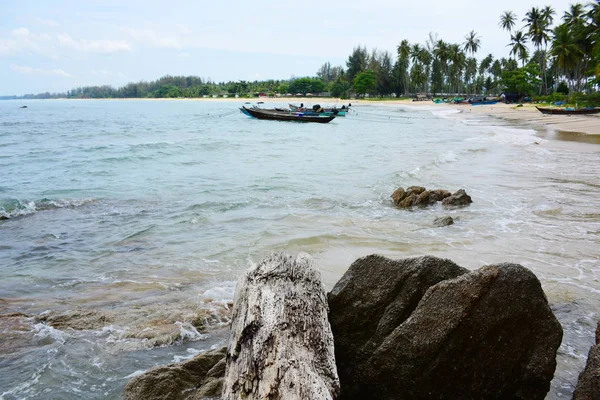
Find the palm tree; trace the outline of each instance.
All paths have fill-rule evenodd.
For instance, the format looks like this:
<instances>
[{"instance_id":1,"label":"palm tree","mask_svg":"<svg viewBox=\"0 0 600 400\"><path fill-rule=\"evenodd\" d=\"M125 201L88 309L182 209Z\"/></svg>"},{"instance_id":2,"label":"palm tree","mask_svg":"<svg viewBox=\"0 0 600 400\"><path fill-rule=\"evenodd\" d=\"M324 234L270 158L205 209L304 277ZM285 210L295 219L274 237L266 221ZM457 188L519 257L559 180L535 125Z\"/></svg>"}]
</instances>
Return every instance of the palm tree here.
<instances>
[{"instance_id":1,"label":"palm tree","mask_svg":"<svg viewBox=\"0 0 600 400\"><path fill-rule=\"evenodd\" d=\"M448 76L448 62L450 58L450 53L449 48L449 44L440 39L436 43L433 55L438 58L442 66L443 76L443 80L447 80ZM449 87L447 87L445 91L450 92Z\"/></svg>"},{"instance_id":2,"label":"palm tree","mask_svg":"<svg viewBox=\"0 0 600 400\"><path fill-rule=\"evenodd\" d=\"M398 59L397 63L398 69L398 78L402 83L404 93L408 93L410 91L409 84L409 59L411 52L411 47L409 42L405 39L400 42L397 48L397 53Z\"/></svg>"},{"instance_id":3,"label":"palm tree","mask_svg":"<svg viewBox=\"0 0 600 400\"><path fill-rule=\"evenodd\" d=\"M532 41L536 47L538 56L544 54L540 52L542 44L546 44L550 38L548 34L550 25L553 19L554 10L549 6L543 9L540 9L536 7L532 7L530 11L527 12L525 18L522 20L527 23L525 25L528 29L528 34ZM540 94L546 91L545 85L546 85L544 64L543 60L539 59L540 71L540 77L543 79L540 88Z\"/></svg>"},{"instance_id":4,"label":"palm tree","mask_svg":"<svg viewBox=\"0 0 600 400\"><path fill-rule=\"evenodd\" d=\"M568 25L565 23L558 26L554 30L554 39L551 48L551 52L554 57L559 68L561 68L566 80L570 81L568 75L568 71L576 66L578 60L580 55L580 51L574 41ZM571 90L571 85L568 86Z\"/></svg>"},{"instance_id":5,"label":"palm tree","mask_svg":"<svg viewBox=\"0 0 600 400\"><path fill-rule=\"evenodd\" d=\"M515 54L515 58L518 58L522 61L523 67L528 57L528 50L526 46L528 36L521 31L517 31L514 35L511 35L511 43L507 46L511 46L510 56L511 55Z\"/></svg>"},{"instance_id":6,"label":"palm tree","mask_svg":"<svg viewBox=\"0 0 600 400\"><path fill-rule=\"evenodd\" d=\"M465 37L465 41L463 45L464 50L469 52L473 55L477 52L481 45L481 42L479 38L474 30L471 30Z\"/></svg>"},{"instance_id":7,"label":"palm tree","mask_svg":"<svg viewBox=\"0 0 600 400\"><path fill-rule=\"evenodd\" d=\"M516 14L515 14L511 11L506 11L501 15L500 19L499 26L510 33L512 33L512 29L514 28L516 19Z\"/></svg>"}]
</instances>

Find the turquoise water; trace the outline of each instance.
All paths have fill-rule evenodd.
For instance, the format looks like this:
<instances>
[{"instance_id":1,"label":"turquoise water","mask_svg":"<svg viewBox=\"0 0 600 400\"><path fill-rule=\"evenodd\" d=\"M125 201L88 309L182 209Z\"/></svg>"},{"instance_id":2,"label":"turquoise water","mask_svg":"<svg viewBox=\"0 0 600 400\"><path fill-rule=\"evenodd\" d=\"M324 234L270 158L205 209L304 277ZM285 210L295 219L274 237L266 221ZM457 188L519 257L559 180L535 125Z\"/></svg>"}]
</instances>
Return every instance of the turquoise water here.
<instances>
[{"instance_id":1,"label":"turquoise water","mask_svg":"<svg viewBox=\"0 0 600 400\"><path fill-rule=\"evenodd\" d=\"M553 134L509 125L503 121L457 114L442 107L411 107L359 104L352 113L329 124L303 124L253 120L240 113L236 102L164 101L55 101L27 101L28 109L20 109L21 102L0 101L0 218L0 255L0 398L119 398L127 379L155 365L178 361L225 342L229 308L237 277L271 251L308 252L315 258L329 289L355 259L373 252L399 258L433 253L471 269L494 262L518 262L536 272L566 332L559 354L559 365L549 398L567 397L586 358L600 310L600 197L600 145L553 140ZM440 206L409 211L392 208L389 197L396 187L415 185L452 190L465 188L475 202L467 208L447 211ZM433 218L448 214L458 219L453 227L433 228ZM53 329L47 321L60 316L67 322Z\"/></svg>"}]
</instances>

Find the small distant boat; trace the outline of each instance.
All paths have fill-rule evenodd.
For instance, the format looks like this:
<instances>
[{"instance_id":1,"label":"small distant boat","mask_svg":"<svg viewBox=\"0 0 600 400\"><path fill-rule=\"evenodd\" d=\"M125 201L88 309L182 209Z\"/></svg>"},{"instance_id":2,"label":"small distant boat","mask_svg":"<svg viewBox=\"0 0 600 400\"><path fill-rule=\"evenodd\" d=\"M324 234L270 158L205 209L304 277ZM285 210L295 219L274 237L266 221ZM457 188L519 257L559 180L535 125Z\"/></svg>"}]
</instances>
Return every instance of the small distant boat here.
<instances>
[{"instance_id":1,"label":"small distant boat","mask_svg":"<svg viewBox=\"0 0 600 400\"><path fill-rule=\"evenodd\" d=\"M266 110L258 108L247 108L243 105L240 109L245 115L259 119L269 120L286 121L304 122L327 123L333 120L337 116L333 115L310 115L300 112L290 112L270 110Z\"/></svg>"},{"instance_id":2,"label":"small distant boat","mask_svg":"<svg viewBox=\"0 0 600 400\"><path fill-rule=\"evenodd\" d=\"M321 105L316 105L311 108L301 106L297 106L293 104L289 104L290 109L293 111L308 113L317 114L329 113L338 116L345 116L347 111L349 110L349 105L347 108L345 105L340 108L335 107L329 108L324 108L319 106Z\"/></svg>"},{"instance_id":3,"label":"small distant boat","mask_svg":"<svg viewBox=\"0 0 600 400\"><path fill-rule=\"evenodd\" d=\"M25 105L20 107L21 108L24 109L22 108L27 108L29 107Z\"/></svg>"},{"instance_id":4,"label":"small distant boat","mask_svg":"<svg viewBox=\"0 0 600 400\"><path fill-rule=\"evenodd\" d=\"M551 115L585 115L596 114L600 113L600 107L589 107L577 109L571 108L561 108L543 107L539 107L535 106L542 114Z\"/></svg>"}]
</instances>

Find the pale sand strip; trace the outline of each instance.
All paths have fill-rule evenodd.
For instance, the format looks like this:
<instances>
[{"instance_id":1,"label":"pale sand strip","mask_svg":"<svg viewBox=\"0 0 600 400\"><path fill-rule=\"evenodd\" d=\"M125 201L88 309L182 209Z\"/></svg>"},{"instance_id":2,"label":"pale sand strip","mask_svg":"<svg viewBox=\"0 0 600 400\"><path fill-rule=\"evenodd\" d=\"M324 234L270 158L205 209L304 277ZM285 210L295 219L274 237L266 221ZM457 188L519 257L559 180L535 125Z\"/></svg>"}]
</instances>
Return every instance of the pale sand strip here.
<instances>
[{"instance_id":1,"label":"pale sand strip","mask_svg":"<svg viewBox=\"0 0 600 400\"><path fill-rule=\"evenodd\" d=\"M464 105L436 104L430 101L416 102L401 100L396 101L386 101L378 102L370 101L367 103L392 104L399 104L413 106L419 106L436 107L459 110L466 115L485 115L500 118L504 120L536 127L545 127L552 130L568 132L581 133L592 135L600 135L600 114L580 116L554 115L543 115L531 104L527 104L522 107L499 103L494 105L478 106ZM361 102L362 105L367 102Z\"/></svg>"}]
</instances>

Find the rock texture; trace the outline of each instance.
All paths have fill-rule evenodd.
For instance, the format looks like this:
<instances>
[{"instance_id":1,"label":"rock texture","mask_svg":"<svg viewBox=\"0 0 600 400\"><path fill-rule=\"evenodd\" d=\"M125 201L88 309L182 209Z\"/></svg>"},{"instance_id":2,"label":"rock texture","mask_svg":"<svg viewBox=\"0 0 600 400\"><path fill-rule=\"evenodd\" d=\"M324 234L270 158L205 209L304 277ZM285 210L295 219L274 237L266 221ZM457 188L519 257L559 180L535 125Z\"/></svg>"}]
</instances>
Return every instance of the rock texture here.
<instances>
[{"instance_id":1,"label":"rock texture","mask_svg":"<svg viewBox=\"0 0 600 400\"><path fill-rule=\"evenodd\" d=\"M526 268L513 264L503 264L484 267L472 273L448 260L426 257L396 261L377 256L370 256L354 262L329 295L330 320L335 340L336 357L342 390L341 399L471 399L488 398L543 399L549 389L556 365L556 351L562 339L562 329L549 307L538 279Z\"/></svg>"},{"instance_id":2,"label":"rock texture","mask_svg":"<svg viewBox=\"0 0 600 400\"><path fill-rule=\"evenodd\" d=\"M439 217L434 220L433 223L436 226L441 227L450 225L454 224L454 221L452 217L450 216L442 216L444 217Z\"/></svg>"},{"instance_id":3,"label":"rock texture","mask_svg":"<svg viewBox=\"0 0 600 400\"><path fill-rule=\"evenodd\" d=\"M141 375L130 380L125 388L124 400L198 400L219 397L221 392L225 367L225 360L226 348L201 354L188 361L154 368Z\"/></svg>"},{"instance_id":4,"label":"rock texture","mask_svg":"<svg viewBox=\"0 0 600 400\"><path fill-rule=\"evenodd\" d=\"M311 257L306 254L299 254L296 259L284 252L267 257L254 269L241 278L236 289L231 328L232 335L227 352L227 364L222 398L226 400L239 399L251 400L255 399L316 400L338 398L339 384L334 357L333 338L327 317L328 307L320 276Z\"/></svg>"},{"instance_id":5,"label":"rock texture","mask_svg":"<svg viewBox=\"0 0 600 400\"><path fill-rule=\"evenodd\" d=\"M600 400L600 323L599 321L596 331L596 344L590 350L585 368L580 375L578 383L573 396L574 400Z\"/></svg>"},{"instance_id":6,"label":"rock texture","mask_svg":"<svg viewBox=\"0 0 600 400\"><path fill-rule=\"evenodd\" d=\"M423 206L432 205L441 201L446 205L465 205L472 202L470 197L462 189L451 195L451 193L443 189L432 190L430 191L423 187L417 186L412 186L404 190L404 188L399 188L393 193L391 197L395 205L400 208L407 208L415 206Z\"/></svg>"},{"instance_id":7,"label":"rock texture","mask_svg":"<svg viewBox=\"0 0 600 400\"><path fill-rule=\"evenodd\" d=\"M471 197L462 189L461 189L456 192L450 196L446 197L442 202L443 205L448 206L463 206L472 203Z\"/></svg>"}]
</instances>

